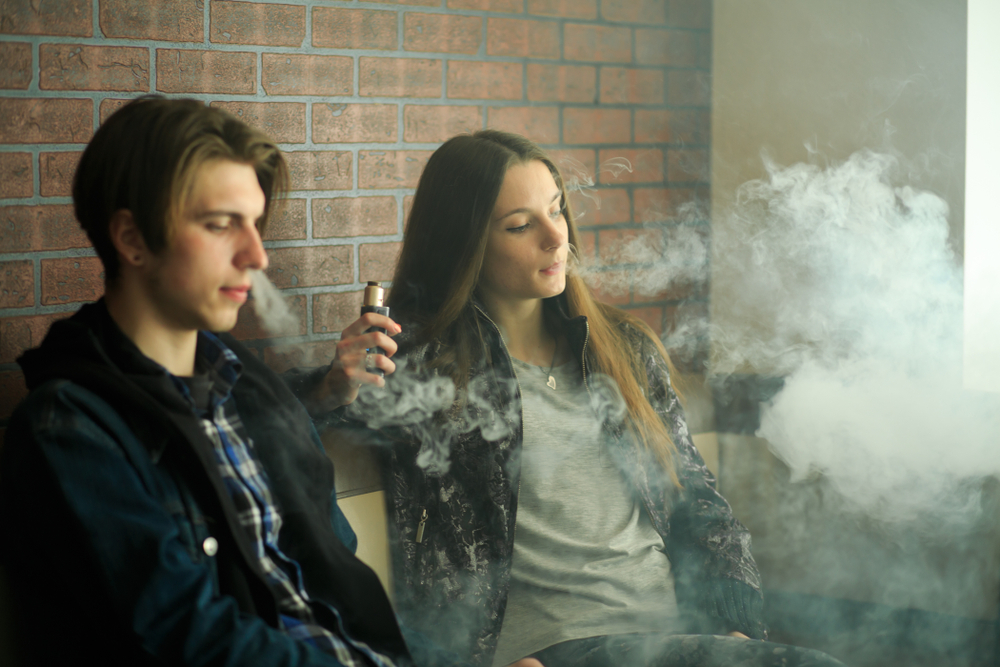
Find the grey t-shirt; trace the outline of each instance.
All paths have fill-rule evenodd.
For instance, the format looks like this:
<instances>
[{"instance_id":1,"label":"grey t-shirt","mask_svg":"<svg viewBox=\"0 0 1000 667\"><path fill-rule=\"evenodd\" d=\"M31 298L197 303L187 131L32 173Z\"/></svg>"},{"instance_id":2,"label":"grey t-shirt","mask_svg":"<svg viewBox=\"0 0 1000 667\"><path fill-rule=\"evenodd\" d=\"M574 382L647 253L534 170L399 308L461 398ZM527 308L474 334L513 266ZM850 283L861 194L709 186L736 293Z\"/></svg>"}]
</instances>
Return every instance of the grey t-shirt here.
<instances>
[{"instance_id":1,"label":"grey t-shirt","mask_svg":"<svg viewBox=\"0 0 1000 667\"><path fill-rule=\"evenodd\" d=\"M663 551L663 544L640 500L634 498L620 471L603 448L602 428L593 413L578 361L552 369L556 391L547 386L548 369L513 360L522 395L524 434L511 589L493 667L503 666L559 642L595 636L641 632L670 632L677 613L670 563Z\"/></svg>"}]
</instances>

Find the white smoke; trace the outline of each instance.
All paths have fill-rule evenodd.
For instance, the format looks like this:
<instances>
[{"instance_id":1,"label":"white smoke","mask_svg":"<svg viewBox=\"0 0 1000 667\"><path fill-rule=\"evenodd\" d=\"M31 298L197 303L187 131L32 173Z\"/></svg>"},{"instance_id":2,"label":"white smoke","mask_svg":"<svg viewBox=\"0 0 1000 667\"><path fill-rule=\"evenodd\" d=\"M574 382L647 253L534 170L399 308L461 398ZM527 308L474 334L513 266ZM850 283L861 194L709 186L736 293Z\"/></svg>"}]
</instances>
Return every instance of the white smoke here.
<instances>
[{"instance_id":1,"label":"white smoke","mask_svg":"<svg viewBox=\"0 0 1000 667\"><path fill-rule=\"evenodd\" d=\"M263 327L274 336L292 335L297 332L299 325L298 318L291 312L287 303L280 291L272 284L263 271L253 270L251 274L251 290L253 307Z\"/></svg>"},{"instance_id":2,"label":"white smoke","mask_svg":"<svg viewBox=\"0 0 1000 667\"><path fill-rule=\"evenodd\" d=\"M765 368L786 377L784 389L763 407L759 433L789 467L795 481L819 472L838 490L847 503L875 518L897 520L961 513L978 506L977 485L967 482L1000 472L1000 401L997 396L964 391L962 380L962 272L948 242L947 204L936 195L892 183L900 165L893 156L863 151L824 169L803 163L784 169L765 160L769 177L742 185L732 218L715 237L716 256L737 264L730 269L740 279L738 313L725 328L713 327L713 372L725 374L744 367Z\"/></svg>"}]
</instances>

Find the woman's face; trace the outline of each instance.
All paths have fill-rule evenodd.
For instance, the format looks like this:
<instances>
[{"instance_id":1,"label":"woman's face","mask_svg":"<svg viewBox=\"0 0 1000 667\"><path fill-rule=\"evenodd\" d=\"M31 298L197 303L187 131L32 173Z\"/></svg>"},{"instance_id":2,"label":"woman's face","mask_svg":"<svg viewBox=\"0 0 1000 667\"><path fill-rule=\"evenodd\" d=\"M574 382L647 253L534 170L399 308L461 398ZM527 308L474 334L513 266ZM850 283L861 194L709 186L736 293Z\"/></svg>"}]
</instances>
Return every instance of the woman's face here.
<instances>
[{"instance_id":1,"label":"woman's face","mask_svg":"<svg viewBox=\"0 0 1000 667\"><path fill-rule=\"evenodd\" d=\"M562 293L565 288L565 274L568 249L568 229L562 206L562 194L547 166L542 161L535 160L513 166L508 169L492 214L488 242L478 287L487 299L509 301L541 299Z\"/></svg>"}]
</instances>

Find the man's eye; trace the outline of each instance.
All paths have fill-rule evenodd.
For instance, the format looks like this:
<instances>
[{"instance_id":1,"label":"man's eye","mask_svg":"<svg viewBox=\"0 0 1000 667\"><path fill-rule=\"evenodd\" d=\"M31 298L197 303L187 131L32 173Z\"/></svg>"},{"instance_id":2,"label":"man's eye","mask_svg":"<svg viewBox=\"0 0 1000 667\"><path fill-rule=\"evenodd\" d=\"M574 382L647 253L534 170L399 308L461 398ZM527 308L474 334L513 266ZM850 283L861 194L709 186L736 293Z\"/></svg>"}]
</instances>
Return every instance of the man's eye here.
<instances>
[{"instance_id":1,"label":"man's eye","mask_svg":"<svg viewBox=\"0 0 1000 667\"><path fill-rule=\"evenodd\" d=\"M226 230L230 227L227 223L213 222L206 223L206 227L209 231L216 232L221 232Z\"/></svg>"}]
</instances>

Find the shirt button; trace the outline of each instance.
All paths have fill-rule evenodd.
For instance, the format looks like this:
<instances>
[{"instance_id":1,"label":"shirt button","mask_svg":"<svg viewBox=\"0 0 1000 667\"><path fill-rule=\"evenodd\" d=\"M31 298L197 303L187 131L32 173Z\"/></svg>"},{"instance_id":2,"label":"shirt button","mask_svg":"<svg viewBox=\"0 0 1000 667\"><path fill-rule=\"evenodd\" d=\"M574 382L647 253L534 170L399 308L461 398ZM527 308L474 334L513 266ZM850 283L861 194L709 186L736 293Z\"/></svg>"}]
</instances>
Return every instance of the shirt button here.
<instances>
[{"instance_id":1,"label":"shirt button","mask_svg":"<svg viewBox=\"0 0 1000 667\"><path fill-rule=\"evenodd\" d=\"M211 557L215 556L218 551L218 542L215 538L210 536L203 541L202 547L204 552L207 556Z\"/></svg>"}]
</instances>

